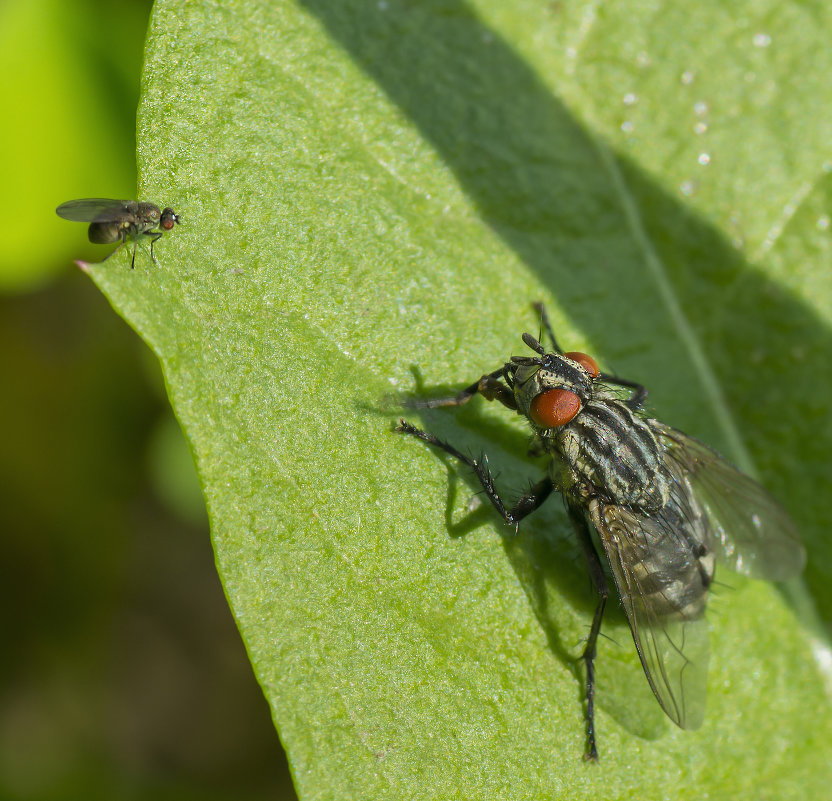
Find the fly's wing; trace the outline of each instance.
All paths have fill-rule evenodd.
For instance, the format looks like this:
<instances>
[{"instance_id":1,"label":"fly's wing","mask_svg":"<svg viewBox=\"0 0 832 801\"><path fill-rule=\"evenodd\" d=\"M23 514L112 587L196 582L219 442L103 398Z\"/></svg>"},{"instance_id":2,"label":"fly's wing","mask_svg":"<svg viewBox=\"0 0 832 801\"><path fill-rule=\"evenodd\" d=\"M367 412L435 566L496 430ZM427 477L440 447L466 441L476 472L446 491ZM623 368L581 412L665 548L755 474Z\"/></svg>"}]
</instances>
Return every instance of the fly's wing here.
<instances>
[{"instance_id":1,"label":"fly's wing","mask_svg":"<svg viewBox=\"0 0 832 801\"><path fill-rule=\"evenodd\" d=\"M135 205L135 201L130 201L101 198L88 198L64 202L56 210L57 215L64 219L79 222L112 222L120 220L129 209L131 205Z\"/></svg>"},{"instance_id":2,"label":"fly's wing","mask_svg":"<svg viewBox=\"0 0 832 801\"><path fill-rule=\"evenodd\" d=\"M706 513L712 530L713 544L720 561L735 571L756 579L782 581L798 575L805 566L806 554L794 523L784 508L758 483L735 468L728 462L701 442L663 424L656 424L666 448L667 457L686 473L698 502Z\"/></svg>"},{"instance_id":3,"label":"fly's wing","mask_svg":"<svg viewBox=\"0 0 832 801\"><path fill-rule=\"evenodd\" d=\"M709 643L707 624L704 615L708 587L713 573L713 556L696 544L697 537L706 535L705 522L685 500L683 491L678 490L677 504L673 496L663 510L648 517L621 506L606 504L596 499L590 504L589 515L603 545L646 677L659 703L670 719L684 729L697 729L704 719Z\"/></svg>"}]
</instances>

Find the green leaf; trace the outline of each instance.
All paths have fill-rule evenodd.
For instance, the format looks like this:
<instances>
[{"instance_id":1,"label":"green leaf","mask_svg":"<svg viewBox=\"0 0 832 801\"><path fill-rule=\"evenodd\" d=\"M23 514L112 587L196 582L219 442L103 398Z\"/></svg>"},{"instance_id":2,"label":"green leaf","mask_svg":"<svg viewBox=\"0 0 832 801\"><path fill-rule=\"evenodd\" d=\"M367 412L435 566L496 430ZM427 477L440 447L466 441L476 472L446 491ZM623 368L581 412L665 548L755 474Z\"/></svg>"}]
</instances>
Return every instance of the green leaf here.
<instances>
[{"instance_id":1,"label":"green leaf","mask_svg":"<svg viewBox=\"0 0 832 801\"><path fill-rule=\"evenodd\" d=\"M153 13L139 120L140 196L181 210L184 223L157 244L158 270L143 249L132 272L127 252L90 272L117 309L160 356L174 409L192 445L209 509L219 572L291 763L300 798L822 798L832 776L828 650L811 628L811 601L832 621L825 493L830 481L830 277L826 158L830 13L823 5L753 3L730 14L714 3L682 6L382 0L249 2L228 5L162 2ZM595 604L561 505L551 501L512 537L489 508L470 504L478 489L467 470L393 431L402 393L444 391L471 381L523 350L520 333L538 329L529 303L545 300L562 343L597 355L605 368L647 383L658 417L714 444L761 477L797 516L811 555L799 611L773 587L721 573L722 588L711 601L712 651L707 719L696 733L675 729L651 698L621 613L611 615L597 665L601 764L583 763L582 674L576 664ZM487 451L504 493L541 474L525 457L527 431L505 410L477 400L464 409L411 416L461 447Z\"/></svg>"}]
</instances>

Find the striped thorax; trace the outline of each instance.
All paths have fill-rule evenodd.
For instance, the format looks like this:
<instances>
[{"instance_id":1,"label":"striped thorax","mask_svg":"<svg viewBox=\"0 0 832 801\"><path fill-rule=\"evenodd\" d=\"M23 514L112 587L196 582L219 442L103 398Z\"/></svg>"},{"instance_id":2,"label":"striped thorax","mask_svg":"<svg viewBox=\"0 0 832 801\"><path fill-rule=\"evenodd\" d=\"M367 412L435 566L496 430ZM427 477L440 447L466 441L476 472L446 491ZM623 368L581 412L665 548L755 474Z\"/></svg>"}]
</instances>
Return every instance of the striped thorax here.
<instances>
[{"instance_id":1,"label":"striped thorax","mask_svg":"<svg viewBox=\"0 0 832 801\"><path fill-rule=\"evenodd\" d=\"M634 507L645 512L662 510L668 500L670 479L662 457L662 449L650 422L641 418L597 379L597 367L582 363L584 355L548 353L534 363L525 359L520 363L512 361L514 393L519 411L528 417L544 449L562 458L570 475L564 477L574 492L584 498L599 495L609 502ZM559 486L564 483L562 464L554 464L552 478Z\"/></svg>"}]
</instances>

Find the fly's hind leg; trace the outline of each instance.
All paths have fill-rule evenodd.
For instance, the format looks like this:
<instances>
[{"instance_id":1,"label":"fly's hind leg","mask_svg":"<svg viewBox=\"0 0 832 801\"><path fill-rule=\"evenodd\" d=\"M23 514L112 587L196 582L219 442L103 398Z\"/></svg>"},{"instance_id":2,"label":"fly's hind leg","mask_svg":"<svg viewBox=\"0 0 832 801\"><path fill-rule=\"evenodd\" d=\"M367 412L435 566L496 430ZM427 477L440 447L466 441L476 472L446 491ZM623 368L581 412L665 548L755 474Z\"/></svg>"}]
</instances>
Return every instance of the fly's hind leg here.
<instances>
[{"instance_id":1,"label":"fly's hind leg","mask_svg":"<svg viewBox=\"0 0 832 801\"><path fill-rule=\"evenodd\" d=\"M585 759L595 762L598 758L597 742L595 724L595 661L597 650L597 642L609 593L607 581L598 555L594 547L585 513L581 507L567 500L569 514L578 535L578 539L585 557L590 578L594 589L599 598L582 658L586 668L586 681L585 688L587 723L587 748Z\"/></svg>"},{"instance_id":2,"label":"fly's hind leg","mask_svg":"<svg viewBox=\"0 0 832 801\"><path fill-rule=\"evenodd\" d=\"M103 263L111 258L122 249L126 243L126 235L123 231L121 234L121 241L118 246L103 259L100 263L104 264Z\"/></svg>"},{"instance_id":3,"label":"fly's hind leg","mask_svg":"<svg viewBox=\"0 0 832 801\"><path fill-rule=\"evenodd\" d=\"M430 433L422 430L402 419L396 430L402 433L408 434L443 450L461 461L472 469L480 482L486 494L496 509L507 523L514 526L516 531L520 521L534 511L548 498L554 487L552 481L548 476L533 486L511 507L507 508L497 492L488 465L487 456L477 460L465 455L453 446Z\"/></svg>"}]
</instances>

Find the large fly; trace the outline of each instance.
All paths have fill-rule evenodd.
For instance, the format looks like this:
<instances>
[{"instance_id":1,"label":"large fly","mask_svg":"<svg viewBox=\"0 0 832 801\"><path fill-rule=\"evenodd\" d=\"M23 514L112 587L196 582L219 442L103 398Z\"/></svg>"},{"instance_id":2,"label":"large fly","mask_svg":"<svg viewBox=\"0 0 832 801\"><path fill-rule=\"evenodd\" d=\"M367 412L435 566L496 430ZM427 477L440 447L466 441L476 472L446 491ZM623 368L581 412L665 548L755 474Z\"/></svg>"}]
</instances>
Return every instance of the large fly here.
<instances>
[{"instance_id":1,"label":"large fly","mask_svg":"<svg viewBox=\"0 0 832 801\"><path fill-rule=\"evenodd\" d=\"M507 523L516 526L556 490L562 493L586 560L592 584L599 598L582 658L586 668L587 759L598 760L595 721L595 667L596 645L609 592L605 571L591 534L592 526L608 564L649 685L666 715L683 729L696 729L703 722L709 649L704 615L717 561L752 578L782 581L802 572L806 555L792 519L765 489L700 442L642 413L648 390L638 383L601 373L595 360L585 353L561 351L542 306L536 305L553 350L548 351L529 333L522 337L535 356L517 356L453 396L412 403L415 407L430 408L463 405L476 395L499 402L529 420L537 450L550 458L548 474L509 508L497 493L486 459L475 460L435 436L401 419L399 429L453 455L473 470L490 501Z\"/></svg>"},{"instance_id":2,"label":"large fly","mask_svg":"<svg viewBox=\"0 0 832 801\"><path fill-rule=\"evenodd\" d=\"M139 239L146 235L150 240L150 251L153 262L158 265L154 252L154 243L180 222L180 218L169 206L161 210L153 203L128 200L119 200L100 198L89 198L65 202L55 210L59 217L72 221L89 223L88 236L91 242L99 244L112 244L121 240L119 246L104 259L109 258L124 246L129 239L133 239L133 248L131 268L135 266L136 247Z\"/></svg>"}]
</instances>

